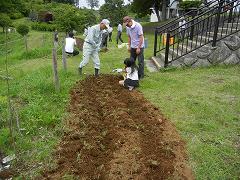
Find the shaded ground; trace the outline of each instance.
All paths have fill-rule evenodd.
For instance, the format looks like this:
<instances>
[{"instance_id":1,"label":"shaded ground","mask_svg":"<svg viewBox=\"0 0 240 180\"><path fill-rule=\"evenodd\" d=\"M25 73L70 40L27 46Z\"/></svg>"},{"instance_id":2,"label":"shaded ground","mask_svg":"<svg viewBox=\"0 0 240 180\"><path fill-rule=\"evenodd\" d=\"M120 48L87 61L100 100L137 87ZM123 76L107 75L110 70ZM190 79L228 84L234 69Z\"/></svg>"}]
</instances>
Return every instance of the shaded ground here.
<instances>
[{"instance_id":1,"label":"shaded ground","mask_svg":"<svg viewBox=\"0 0 240 180\"><path fill-rule=\"evenodd\" d=\"M15 173L14 172L12 169L5 169L3 164L2 163L4 157L5 157L3 153L2 153L0 149L0 180L8 179L12 177Z\"/></svg>"},{"instance_id":2,"label":"shaded ground","mask_svg":"<svg viewBox=\"0 0 240 180\"><path fill-rule=\"evenodd\" d=\"M135 90L129 91L118 85L119 77L109 75L105 75L97 78L91 76L82 81L78 82L71 91L71 99L69 107L69 111L71 115L66 121L66 129L61 142L56 149L55 156L57 160L56 169L46 170L39 179L60 179L63 177L69 176L74 179L110 179L108 180L120 179L194 179L191 170L186 163L185 144L178 134L173 124L172 124L160 114L159 110L147 101L142 94Z\"/></svg>"},{"instance_id":3,"label":"shaded ground","mask_svg":"<svg viewBox=\"0 0 240 180\"><path fill-rule=\"evenodd\" d=\"M77 37L75 38L76 40L77 47L80 48L78 49L82 51L83 47L84 39L83 39Z\"/></svg>"}]
</instances>

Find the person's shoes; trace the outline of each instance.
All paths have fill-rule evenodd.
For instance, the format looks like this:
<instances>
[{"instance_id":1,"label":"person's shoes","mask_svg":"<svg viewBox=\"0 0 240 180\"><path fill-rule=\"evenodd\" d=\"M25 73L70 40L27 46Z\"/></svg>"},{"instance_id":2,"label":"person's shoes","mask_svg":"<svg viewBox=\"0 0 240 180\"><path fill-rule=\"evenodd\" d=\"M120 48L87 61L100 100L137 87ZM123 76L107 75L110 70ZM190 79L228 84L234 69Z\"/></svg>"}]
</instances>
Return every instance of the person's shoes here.
<instances>
[{"instance_id":1,"label":"person's shoes","mask_svg":"<svg viewBox=\"0 0 240 180\"><path fill-rule=\"evenodd\" d=\"M79 75L82 75L82 68L79 67L78 70Z\"/></svg>"},{"instance_id":2,"label":"person's shoes","mask_svg":"<svg viewBox=\"0 0 240 180\"><path fill-rule=\"evenodd\" d=\"M99 69L95 68L95 77L98 77L99 75Z\"/></svg>"},{"instance_id":3,"label":"person's shoes","mask_svg":"<svg viewBox=\"0 0 240 180\"><path fill-rule=\"evenodd\" d=\"M128 86L130 92L131 91L134 89L134 86Z\"/></svg>"}]
</instances>

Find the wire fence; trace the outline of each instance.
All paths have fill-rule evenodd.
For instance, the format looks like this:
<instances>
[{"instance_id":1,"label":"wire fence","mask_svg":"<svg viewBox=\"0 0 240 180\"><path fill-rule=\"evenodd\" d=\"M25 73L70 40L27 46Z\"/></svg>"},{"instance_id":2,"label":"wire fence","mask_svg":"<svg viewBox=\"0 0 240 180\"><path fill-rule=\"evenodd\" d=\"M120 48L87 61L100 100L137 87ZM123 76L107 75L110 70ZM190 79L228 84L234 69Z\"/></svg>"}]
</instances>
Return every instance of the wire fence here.
<instances>
[{"instance_id":1,"label":"wire fence","mask_svg":"<svg viewBox=\"0 0 240 180\"><path fill-rule=\"evenodd\" d=\"M48 61L52 60L53 66L53 73L55 77L57 71L56 67L57 67L56 57L60 56L63 52L60 51L64 50L64 36L60 36L59 41L60 42L57 46L55 42L54 44L53 38L51 35L43 34L40 36L34 36L32 35L27 37L29 48L27 53L25 50L24 41L24 37L19 38L11 40L6 32L4 40L6 42L0 44L0 75L1 91L0 97L7 97L7 102L0 102L3 107L7 107L5 110L0 108L0 128L8 128L10 133L11 145L14 150L15 148L15 141L14 139L16 134L19 133L21 134L20 119L18 113L19 110L15 107L14 98L13 99L10 89L14 88L11 82L15 78L11 73L13 69L19 69L19 66L31 66L34 62L38 63L40 58L43 65ZM44 50L43 56L37 57L30 60L17 59L16 62L11 63L13 57L17 58L16 54L24 54L22 53L30 54L39 49ZM53 60L55 56L55 61Z\"/></svg>"}]
</instances>

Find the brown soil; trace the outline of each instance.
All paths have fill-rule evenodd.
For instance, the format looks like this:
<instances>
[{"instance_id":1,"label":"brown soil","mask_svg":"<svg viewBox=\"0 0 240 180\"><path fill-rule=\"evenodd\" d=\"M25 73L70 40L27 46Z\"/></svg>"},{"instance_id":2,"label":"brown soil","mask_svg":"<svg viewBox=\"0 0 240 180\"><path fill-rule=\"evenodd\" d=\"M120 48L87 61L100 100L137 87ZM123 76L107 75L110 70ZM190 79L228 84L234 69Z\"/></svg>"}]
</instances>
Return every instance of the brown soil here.
<instances>
[{"instance_id":1,"label":"brown soil","mask_svg":"<svg viewBox=\"0 0 240 180\"><path fill-rule=\"evenodd\" d=\"M179 135L173 124L162 116L158 109L145 99L141 93L136 90L130 91L118 85L120 78L112 75L102 75L97 78L91 76L82 81L78 82L75 87L70 91L71 99L69 107L69 111L71 115L66 121L66 129L61 142L56 149L55 156L57 160L57 165L55 169L45 170L39 179L60 179L67 175L75 179L107 179L111 180L120 179L135 179L139 180L150 179L194 179L191 169L187 166L185 144Z\"/></svg>"}]
</instances>

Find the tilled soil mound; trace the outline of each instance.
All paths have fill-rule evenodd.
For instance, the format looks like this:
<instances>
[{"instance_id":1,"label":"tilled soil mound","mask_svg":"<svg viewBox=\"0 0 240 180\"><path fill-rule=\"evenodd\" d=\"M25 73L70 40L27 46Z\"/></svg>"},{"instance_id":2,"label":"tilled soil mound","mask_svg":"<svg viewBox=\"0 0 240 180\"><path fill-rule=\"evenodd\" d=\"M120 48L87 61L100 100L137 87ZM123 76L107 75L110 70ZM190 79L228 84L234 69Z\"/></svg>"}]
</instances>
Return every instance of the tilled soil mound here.
<instances>
[{"instance_id":1,"label":"tilled soil mound","mask_svg":"<svg viewBox=\"0 0 240 180\"><path fill-rule=\"evenodd\" d=\"M172 123L171 123L160 114L159 110L144 98L142 94L135 90L130 91L118 85L119 77L111 75L102 75L97 78L92 76L88 77L84 80L77 83L75 87L71 90L71 99L69 107L69 111L71 115L66 121L66 129L61 142L57 148L55 154L57 161L57 165L55 169L45 171L39 179L60 179L64 177L69 176L75 179L102 179L107 180L124 179L135 179L139 180L152 179L194 179L191 169L187 166L186 161L185 143L180 137Z\"/></svg>"}]
</instances>

